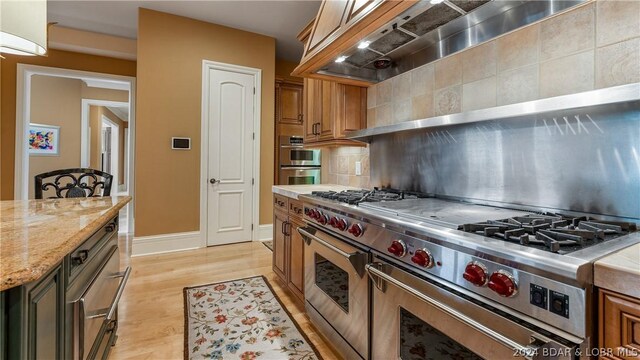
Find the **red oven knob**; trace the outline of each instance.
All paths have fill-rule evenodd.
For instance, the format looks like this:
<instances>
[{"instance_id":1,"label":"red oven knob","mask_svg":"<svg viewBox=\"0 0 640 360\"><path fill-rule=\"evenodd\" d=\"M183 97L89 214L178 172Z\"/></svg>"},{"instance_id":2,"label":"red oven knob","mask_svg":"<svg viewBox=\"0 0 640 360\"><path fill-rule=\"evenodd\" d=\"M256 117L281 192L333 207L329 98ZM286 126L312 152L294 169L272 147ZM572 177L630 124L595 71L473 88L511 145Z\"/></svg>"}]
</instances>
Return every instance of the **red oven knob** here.
<instances>
[{"instance_id":1,"label":"red oven knob","mask_svg":"<svg viewBox=\"0 0 640 360\"><path fill-rule=\"evenodd\" d=\"M348 226L348 225L347 221L343 219L339 219L337 223L337 227L340 231L344 231L347 230Z\"/></svg>"},{"instance_id":2,"label":"red oven knob","mask_svg":"<svg viewBox=\"0 0 640 360\"><path fill-rule=\"evenodd\" d=\"M309 211L309 215L312 219L316 219L318 215L318 211L314 209L312 209Z\"/></svg>"},{"instance_id":3,"label":"red oven knob","mask_svg":"<svg viewBox=\"0 0 640 360\"><path fill-rule=\"evenodd\" d=\"M481 264L477 262L471 262L466 266L464 274L463 273L463 278L468 281L477 286L483 286L487 283L488 277L486 268Z\"/></svg>"},{"instance_id":4,"label":"red oven knob","mask_svg":"<svg viewBox=\"0 0 640 360\"><path fill-rule=\"evenodd\" d=\"M512 275L505 271L499 270L498 272L494 272L490 277L488 287L499 295L505 297L510 297L514 296L517 292L517 285L515 280Z\"/></svg>"},{"instance_id":5,"label":"red oven knob","mask_svg":"<svg viewBox=\"0 0 640 360\"><path fill-rule=\"evenodd\" d=\"M334 228L337 228L338 226L339 219L335 216L331 218L329 222L329 225Z\"/></svg>"},{"instance_id":6,"label":"red oven knob","mask_svg":"<svg viewBox=\"0 0 640 360\"><path fill-rule=\"evenodd\" d=\"M415 251L414 255L411 257L411 261L416 264L422 267L427 268L432 268L434 265L434 261L432 256L430 252L426 249L420 249Z\"/></svg>"},{"instance_id":7,"label":"red oven knob","mask_svg":"<svg viewBox=\"0 0 640 360\"><path fill-rule=\"evenodd\" d=\"M329 218L328 216L323 214L319 214L319 217L317 219L318 222L323 225L327 224L329 222Z\"/></svg>"},{"instance_id":8,"label":"red oven knob","mask_svg":"<svg viewBox=\"0 0 640 360\"><path fill-rule=\"evenodd\" d=\"M354 224L349 228L348 232L352 234L352 235L356 237L360 237L363 233L364 231L361 225L359 224Z\"/></svg>"},{"instance_id":9,"label":"red oven knob","mask_svg":"<svg viewBox=\"0 0 640 360\"><path fill-rule=\"evenodd\" d=\"M304 209L304 213L305 215L310 216L311 211L310 209L305 207Z\"/></svg>"},{"instance_id":10,"label":"red oven knob","mask_svg":"<svg viewBox=\"0 0 640 360\"><path fill-rule=\"evenodd\" d=\"M402 240L393 240L392 244L391 245L388 249L389 252L398 257L403 257L406 253L406 246Z\"/></svg>"}]
</instances>

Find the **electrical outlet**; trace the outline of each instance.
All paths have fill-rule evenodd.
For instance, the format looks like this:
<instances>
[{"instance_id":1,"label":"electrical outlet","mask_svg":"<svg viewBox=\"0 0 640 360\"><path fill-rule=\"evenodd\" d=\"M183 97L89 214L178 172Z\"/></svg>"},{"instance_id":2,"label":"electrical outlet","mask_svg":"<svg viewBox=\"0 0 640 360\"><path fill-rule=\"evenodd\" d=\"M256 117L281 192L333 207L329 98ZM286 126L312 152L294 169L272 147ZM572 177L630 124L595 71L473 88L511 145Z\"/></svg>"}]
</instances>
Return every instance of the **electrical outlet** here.
<instances>
[{"instance_id":1,"label":"electrical outlet","mask_svg":"<svg viewBox=\"0 0 640 360\"><path fill-rule=\"evenodd\" d=\"M357 176L361 176L362 174L362 170L361 161L356 161L355 164L355 175Z\"/></svg>"}]
</instances>

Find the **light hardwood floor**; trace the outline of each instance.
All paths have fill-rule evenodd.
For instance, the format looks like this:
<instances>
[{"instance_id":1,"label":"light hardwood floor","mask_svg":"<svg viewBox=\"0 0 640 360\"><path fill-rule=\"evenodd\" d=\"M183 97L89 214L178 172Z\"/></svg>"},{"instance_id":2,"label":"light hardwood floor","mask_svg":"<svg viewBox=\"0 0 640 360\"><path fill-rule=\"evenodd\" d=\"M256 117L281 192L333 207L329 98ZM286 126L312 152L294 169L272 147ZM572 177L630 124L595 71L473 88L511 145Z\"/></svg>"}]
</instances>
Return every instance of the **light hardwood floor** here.
<instances>
[{"instance_id":1,"label":"light hardwood floor","mask_svg":"<svg viewBox=\"0 0 640 360\"><path fill-rule=\"evenodd\" d=\"M182 359L184 346L183 288L191 286L259 275L264 275L270 282L278 296L325 359L330 360L339 358L332 350L309 322L302 307L284 289L272 271L272 253L260 242L251 242L173 253L130 258L130 238L120 237L121 262L123 267L132 265L132 272L127 286L119 304L119 337L110 354L109 360L126 359Z\"/></svg>"}]
</instances>

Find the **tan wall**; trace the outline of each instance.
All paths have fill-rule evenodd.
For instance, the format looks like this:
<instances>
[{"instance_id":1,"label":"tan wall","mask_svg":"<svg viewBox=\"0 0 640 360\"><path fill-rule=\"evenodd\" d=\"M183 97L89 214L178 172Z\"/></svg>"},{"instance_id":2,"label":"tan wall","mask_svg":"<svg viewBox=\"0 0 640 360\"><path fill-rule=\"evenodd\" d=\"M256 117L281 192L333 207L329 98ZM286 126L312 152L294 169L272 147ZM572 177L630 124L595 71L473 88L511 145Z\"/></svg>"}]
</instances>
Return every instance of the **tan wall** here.
<instances>
[{"instance_id":1,"label":"tan wall","mask_svg":"<svg viewBox=\"0 0 640 360\"><path fill-rule=\"evenodd\" d=\"M596 1L523 28L377 84L368 88L368 127L375 127L404 121L431 117L563 95L636 82L640 82L640 1Z\"/></svg>"},{"instance_id":2,"label":"tan wall","mask_svg":"<svg viewBox=\"0 0 640 360\"><path fill-rule=\"evenodd\" d=\"M303 78L290 75L294 69L298 66L298 63L284 60L280 59L276 59L275 66L275 74L276 78L292 81L297 81L302 82Z\"/></svg>"},{"instance_id":3,"label":"tan wall","mask_svg":"<svg viewBox=\"0 0 640 360\"><path fill-rule=\"evenodd\" d=\"M83 81L82 86L82 98L87 99L104 100L122 102L129 102L129 92L125 90L118 90L102 88L92 87L87 86Z\"/></svg>"},{"instance_id":4,"label":"tan wall","mask_svg":"<svg viewBox=\"0 0 640 360\"><path fill-rule=\"evenodd\" d=\"M1 82L0 90L2 95L0 99L1 104L0 131L0 187L1 191L0 199L9 200L14 198L14 187L15 137L16 101L16 81L17 63L32 64L36 65L71 69L128 76L136 76L136 62L117 59L56 50L50 50L47 57L36 56L32 57L20 57L7 54L3 54L5 59L0 60Z\"/></svg>"},{"instance_id":5,"label":"tan wall","mask_svg":"<svg viewBox=\"0 0 640 360\"><path fill-rule=\"evenodd\" d=\"M31 122L38 124L60 126L59 156L30 155L29 162L29 198L34 198L34 176L38 174L59 169L80 167L81 131L81 80L57 77L34 75L32 79L31 88Z\"/></svg>"},{"instance_id":6,"label":"tan wall","mask_svg":"<svg viewBox=\"0 0 640 360\"><path fill-rule=\"evenodd\" d=\"M117 183L115 185L120 185L124 184L125 176L125 169L124 165L125 159L124 155L125 139L124 131L128 126L128 122L124 121L104 106L90 106L89 116L90 132L90 168L97 169L101 169L102 165L101 160L102 136L102 117L103 115L108 118L119 126L119 145L118 162L119 166ZM118 190L115 186L112 189L113 193Z\"/></svg>"},{"instance_id":7,"label":"tan wall","mask_svg":"<svg viewBox=\"0 0 640 360\"><path fill-rule=\"evenodd\" d=\"M140 9L138 23L138 61L136 131L136 236L195 231L199 230L199 204L201 101L202 59L262 69L261 129L260 190L260 224L272 223L271 187L273 178L275 42L273 38L146 9ZM192 151L172 151L169 145L171 136L186 136L192 138Z\"/></svg>"}]
</instances>

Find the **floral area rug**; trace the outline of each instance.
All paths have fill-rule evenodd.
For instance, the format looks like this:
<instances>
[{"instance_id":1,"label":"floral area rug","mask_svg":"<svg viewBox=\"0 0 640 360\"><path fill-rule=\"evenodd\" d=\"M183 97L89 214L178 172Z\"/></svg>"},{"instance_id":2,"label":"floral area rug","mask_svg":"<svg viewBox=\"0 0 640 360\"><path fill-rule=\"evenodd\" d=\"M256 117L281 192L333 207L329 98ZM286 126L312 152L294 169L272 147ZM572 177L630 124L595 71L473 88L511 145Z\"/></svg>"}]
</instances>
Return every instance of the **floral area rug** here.
<instances>
[{"instance_id":1,"label":"floral area rug","mask_svg":"<svg viewBox=\"0 0 640 360\"><path fill-rule=\"evenodd\" d=\"M299 327L274 293L266 278L262 276L248 278L193 287L184 288L185 326L185 359L235 359L248 360L252 359L267 360L285 359L290 360L312 360L321 358L307 337L301 332Z\"/></svg>"},{"instance_id":2,"label":"floral area rug","mask_svg":"<svg viewBox=\"0 0 640 360\"><path fill-rule=\"evenodd\" d=\"M273 251L273 241L271 240L267 241L264 241L261 243L271 251Z\"/></svg>"}]
</instances>

